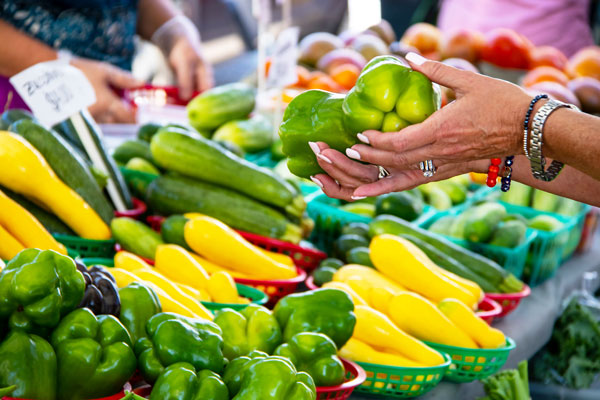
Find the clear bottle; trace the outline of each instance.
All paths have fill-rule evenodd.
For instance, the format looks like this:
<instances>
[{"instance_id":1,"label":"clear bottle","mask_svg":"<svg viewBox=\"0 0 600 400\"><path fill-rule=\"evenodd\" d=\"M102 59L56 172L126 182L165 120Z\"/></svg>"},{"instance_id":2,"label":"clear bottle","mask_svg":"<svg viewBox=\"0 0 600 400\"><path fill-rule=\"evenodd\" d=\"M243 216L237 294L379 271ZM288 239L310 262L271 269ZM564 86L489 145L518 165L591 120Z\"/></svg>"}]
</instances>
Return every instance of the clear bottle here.
<instances>
[{"instance_id":1,"label":"clear bottle","mask_svg":"<svg viewBox=\"0 0 600 400\"><path fill-rule=\"evenodd\" d=\"M594 271L589 271L584 273L582 280L582 284L581 289L575 290L569 298L565 300L565 307L571 299L576 298L579 303L587 307L597 320L600 320L600 302L594 295L594 291L598 284L598 272Z\"/></svg>"}]
</instances>

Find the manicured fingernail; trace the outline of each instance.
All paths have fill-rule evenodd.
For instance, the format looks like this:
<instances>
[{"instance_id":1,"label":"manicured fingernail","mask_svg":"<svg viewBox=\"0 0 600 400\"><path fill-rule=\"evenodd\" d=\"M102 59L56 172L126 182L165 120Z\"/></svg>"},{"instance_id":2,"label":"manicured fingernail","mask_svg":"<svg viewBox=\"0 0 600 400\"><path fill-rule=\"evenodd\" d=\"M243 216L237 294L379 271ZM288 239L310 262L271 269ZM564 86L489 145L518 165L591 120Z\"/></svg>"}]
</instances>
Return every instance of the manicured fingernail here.
<instances>
[{"instance_id":1,"label":"manicured fingernail","mask_svg":"<svg viewBox=\"0 0 600 400\"><path fill-rule=\"evenodd\" d=\"M366 196L351 196L351 199L354 200L361 200L366 198Z\"/></svg>"},{"instance_id":2,"label":"manicured fingernail","mask_svg":"<svg viewBox=\"0 0 600 400\"><path fill-rule=\"evenodd\" d=\"M308 142L309 145L311 149L315 154L316 155L320 154L320 149L317 143L315 142Z\"/></svg>"},{"instance_id":3,"label":"manicured fingernail","mask_svg":"<svg viewBox=\"0 0 600 400\"><path fill-rule=\"evenodd\" d=\"M370 142L367 136L361 133L359 133L358 135L357 133L357 138L362 142L368 144L370 144Z\"/></svg>"},{"instance_id":4,"label":"manicured fingernail","mask_svg":"<svg viewBox=\"0 0 600 400\"><path fill-rule=\"evenodd\" d=\"M323 185L321 181L315 177L313 176L311 176L310 179L321 188L323 188Z\"/></svg>"},{"instance_id":5,"label":"manicured fingernail","mask_svg":"<svg viewBox=\"0 0 600 400\"><path fill-rule=\"evenodd\" d=\"M317 158L318 158L330 164L332 164L332 161L328 158L325 156L321 154L317 154Z\"/></svg>"},{"instance_id":6,"label":"manicured fingernail","mask_svg":"<svg viewBox=\"0 0 600 400\"><path fill-rule=\"evenodd\" d=\"M355 150L350 148L347 148L346 151L346 155L350 158L360 160L361 158L360 154Z\"/></svg>"},{"instance_id":7,"label":"manicured fingernail","mask_svg":"<svg viewBox=\"0 0 600 400\"><path fill-rule=\"evenodd\" d=\"M421 65L427 61L427 59L418 54L413 52L409 52L405 57L407 60L416 65Z\"/></svg>"}]
</instances>

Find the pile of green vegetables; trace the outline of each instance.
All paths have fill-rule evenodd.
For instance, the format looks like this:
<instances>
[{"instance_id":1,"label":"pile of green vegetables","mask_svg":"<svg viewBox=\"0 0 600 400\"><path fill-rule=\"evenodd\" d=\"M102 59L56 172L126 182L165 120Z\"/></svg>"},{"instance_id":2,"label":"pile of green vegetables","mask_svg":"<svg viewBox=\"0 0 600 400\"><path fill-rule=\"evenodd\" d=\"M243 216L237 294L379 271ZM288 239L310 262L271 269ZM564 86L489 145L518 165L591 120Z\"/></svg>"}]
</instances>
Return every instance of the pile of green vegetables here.
<instances>
[{"instance_id":1,"label":"pile of green vegetables","mask_svg":"<svg viewBox=\"0 0 600 400\"><path fill-rule=\"evenodd\" d=\"M478 400L530 400L530 394L528 376L528 370L527 361L525 360L520 362L517 369L503 370L487 378L482 381L486 396Z\"/></svg>"}]
</instances>

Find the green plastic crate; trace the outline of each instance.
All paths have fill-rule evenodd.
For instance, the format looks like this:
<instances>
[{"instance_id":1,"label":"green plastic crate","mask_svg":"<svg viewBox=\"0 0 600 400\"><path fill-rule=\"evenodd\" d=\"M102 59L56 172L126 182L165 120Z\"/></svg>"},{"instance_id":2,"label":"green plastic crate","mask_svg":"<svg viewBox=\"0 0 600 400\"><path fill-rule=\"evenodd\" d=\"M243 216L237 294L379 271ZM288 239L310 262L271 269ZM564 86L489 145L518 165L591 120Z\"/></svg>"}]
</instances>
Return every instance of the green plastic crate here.
<instances>
[{"instance_id":1,"label":"green plastic crate","mask_svg":"<svg viewBox=\"0 0 600 400\"><path fill-rule=\"evenodd\" d=\"M53 236L56 240L75 252L82 258L98 257L101 258L110 258L114 256L115 252L114 248L116 243L114 239L102 240L98 240L84 239L79 237L59 234L54 234Z\"/></svg>"},{"instance_id":2,"label":"green plastic crate","mask_svg":"<svg viewBox=\"0 0 600 400\"><path fill-rule=\"evenodd\" d=\"M339 235L342 227L350 223L355 222L370 223L373 218L339 209L338 207L341 203L338 199L334 199L327 196L322 191L318 191L307 197L307 213L315 222L315 226L311 236L310 241L322 250L328 252L332 247L335 240ZM435 215L437 212L432 206L425 205L423 213L412 223L419 224Z\"/></svg>"},{"instance_id":3,"label":"green plastic crate","mask_svg":"<svg viewBox=\"0 0 600 400\"><path fill-rule=\"evenodd\" d=\"M510 248L480 243L469 242L469 241L446 236L447 239L460 246L482 255L496 262L518 278L522 277L527 257L532 244L537 236L537 231L528 229L523 243L514 248ZM437 213L428 219L422 222L419 226L425 229L427 229L436 221L445 216L455 216L460 214L465 208L461 207Z\"/></svg>"},{"instance_id":4,"label":"green plastic crate","mask_svg":"<svg viewBox=\"0 0 600 400\"><path fill-rule=\"evenodd\" d=\"M563 251L563 261L565 261L573 255L579 244L585 223L586 217L592 208L588 205L582 204L582 209L576 216L567 218L574 219L574 224L570 228L568 237L567 242Z\"/></svg>"},{"instance_id":5,"label":"green plastic crate","mask_svg":"<svg viewBox=\"0 0 600 400\"><path fill-rule=\"evenodd\" d=\"M273 159L271 153L270 149L255 153L249 153L245 154L244 158L249 161L257 165L262 167L273 168L277 165L279 161Z\"/></svg>"}]
</instances>

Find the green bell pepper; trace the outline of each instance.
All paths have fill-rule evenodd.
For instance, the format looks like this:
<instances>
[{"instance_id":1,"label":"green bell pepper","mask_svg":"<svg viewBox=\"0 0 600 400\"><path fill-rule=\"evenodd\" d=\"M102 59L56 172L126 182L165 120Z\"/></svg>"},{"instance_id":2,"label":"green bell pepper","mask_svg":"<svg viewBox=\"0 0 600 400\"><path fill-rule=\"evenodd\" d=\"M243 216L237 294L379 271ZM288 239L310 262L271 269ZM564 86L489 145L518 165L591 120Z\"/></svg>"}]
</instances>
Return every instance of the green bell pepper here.
<instances>
[{"instance_id":1,"label":"green bell pepper","mask_svg":"<svg viewBox=\"0 0 600 400\"><path fill-rule=\"evenodd\" d=\"M160 313L150 318L146 326L147 337L140 338L135 345L135 352L138 358L138 368L148 383L154 383L163 372L166 367L179 362L186 362L192 365L196 371L207 369L217 373L221 372L225 364L225 359L223 355L223 340L221 336L222 332L219 326L210 321L185 317L174 313Z\"/></svg>"},{"instance_id":2,"label":"green bell pepper","mask_svg":"<svg viewBox=\"0 0 600 400\"><path fill-rule=\"evenodd\" d=\"M309 90L294 98L286 108L279 130L279 135L281 139L283 153L289 158L287 166L292 174L305 178L324 172L317 163L315 155L307 142L325 142L332 148L342 152L358 142L356 135L345 125L342 104L345 96L318 90Z\"/></svg>"},{"instance_id":3,"label":"green bell pepper","mask_svg":"<svg viewBox=\"0 0 600 400\"><path fill-rule=\"evenodd\" d=\"M55 400L57 386L57 360L55 352L51 345L44 339L36 335L30 334L17 330L12 330L0 345L0 387L1 397L9 393L12 397L43 400Z\"/></svg>"},{"instance_id":4,"label":"green bell pepper","mask_svg":"<svg viewBox=\"0 0 600 400\"><path fill-rule=\"evenodd\" d=\"M78 400L105 397L119 392L136 370L136 358L132 349L130 336L125 327L113 315L103 315L95 316L88 308L83 308L74 311L64 317L52 334L51 342L56 351L58 366L58 400Z\"/></svg>"},{"instance_id":5,"label":"green bell pepper","mask_svg":"<svg viewBox=\"0 0 600 400\"><path fill-rule=\"evenodd\" d=\"M289 359L277 356L268 356L265 352L255 351L246 356L242 356L231 361L227 366L223 375L223 380L227 386L232 400L316 400L316 389L311 376L303 372L297 372L294 366Z\"/></svg>"},{"instance_id":6,"label":"green bell pepper","mask_svg":"<svg viewBox=\"0 0 600 400\"><path fill-rule=\"evenodd\" d=\"M218 312L213 322L220 326L223 332L224 350L225 357L231 360L238 357L247 355L254 350L259 350L271 354L281 342L282 338L281 328L270 310L255 304L250 304L240 312L227 308Z\"/></svg>"},{"instance_id":7,"label":"green bell pepper","mask_svg":"<svg viewBox=\"0 0 600 400\"><path fill-rule=\"evenodd\" d=\"M197 373L192 365L188 363L181 362L173 364L165 369L156 382L151 393L150 400L199 400L203 399L210 400L229 400L229 393L226 385L217 374L209 370L203 370Z\"/></svg>"},{"instance_id":8,"label":"green bell pepper","mask_svg":"<svg viewBox=\"0 0 600 400\"><path fill-rule=\"evenodd\" d=\"M121 307L119 319L127 329L134 344L142 337L147 337L146 330L146 324L151 317L161 312L161 306L159 298L152 289L141 283L135 282L119 290L119 295L121 303Z\"/></svg>"},{"instance_id":9,"label":"green bell pepper","mask_svg":"<svg viewBox=\"0 0 600 400\"><path fill-rule=\"evenodd\" d=\"M324 288L306 292L291 294L281 299L277 304L274 310L274 314L283 330L284 342L289 342L296 333L307 332L323 333L333 340L338 348L342 348L352 335L356 321L354 310L354 305L349 295L341 290L329 288Z\"/></svg>"},{"instance_id":10,"label":"green bell pepper","mask_svg":"<svg viewBox=\"0 0 600 400\"><path fill-rule=\"evenodd\" d=\"M371 129L386 132L398 131L409 125L419 123L423 121L441 106L441 98L438 85L434 86L426 76L419 72L411 69L397 58L392 56L380 56L372 59L363 69L355 85L348 93L343 103L343 108L346 125L353 134L359 133Z\"/></svg>"},{"instance_id":11,"label":"green bell pepper","mask_svg":"<svg viewBox=\"0 0 600 400\"><path fill-rule=\"evenodd\" d=\"M27 249L22 251L9 262L0 274L0 321L7 320L10 328L22 330L31 333L45 334L57 325L62 317L77 307L82 299L85 289L85 281L72 259L51 250Z\"/></svg>"},{"instance_id":12,"label":"green bell pepper","mask_svg":"<svg viewBox=\"0 0 600 400\"><path fill-rule=\"evenodd\" d=\"M0 399L11 394L15 391L17 387L16 385L11 385L13 386L3 387L5 388L0 388Z\"/></svg>"},{"instance_id":13,"label":"green bell pepper","mask_svg":"<svg viewBox=\"0 0 600 400\"><path fill-rule=\"evenodd\" d=\"M335 343L327 336L319 333L307 332L295 334L289 342L281 345L275 350L274 355L278 355L284 357L289 358L298 370L306 372L311 376L317 386L333 386L338 385L344 381L345 377L345 369L343 363L337 355L337 349Z\"/></svg>"}]
</instances>

